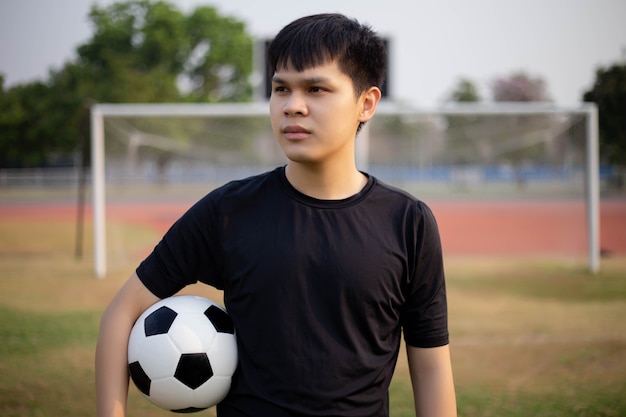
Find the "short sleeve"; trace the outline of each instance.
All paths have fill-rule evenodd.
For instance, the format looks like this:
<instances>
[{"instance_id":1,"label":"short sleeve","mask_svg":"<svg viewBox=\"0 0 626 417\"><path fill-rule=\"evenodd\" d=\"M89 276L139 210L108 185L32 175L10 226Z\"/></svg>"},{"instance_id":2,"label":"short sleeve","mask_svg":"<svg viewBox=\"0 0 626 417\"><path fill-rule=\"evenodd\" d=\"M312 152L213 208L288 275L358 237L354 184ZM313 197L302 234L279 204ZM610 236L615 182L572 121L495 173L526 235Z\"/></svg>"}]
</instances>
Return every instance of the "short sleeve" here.
<instances>
[{"instance_id":1,"label":"short sleeve","mask_svg":"<svg viewBox=\"0 0 626 417\"><path fill-rule=\"evenodd\" d=\"M414 243L413 262L413 269L409 278L407 298L402 313L402 322L405 339L409 346L426 348L446 345L449 341L447 304L447 300L442 248L437 223L434 215L428 206L422 202L417 202L412 234Z\"/></svg>"},{"instance_id":2,"label":"short sleeve","mask_svg":"<svg viewBox=\"0 0 626 417\"><path fill-rule=\"evenodd\" d=\"M140 263L136 271L138 276L145 286L158 297L163 298L173 295L186 286L197 282L202 281L221 289L217 271L219 267L216 254L215 224L216 212L213 202L214 196L209 194L195 204L172 225L148 257Z\"/></svg>"}]
</instances>

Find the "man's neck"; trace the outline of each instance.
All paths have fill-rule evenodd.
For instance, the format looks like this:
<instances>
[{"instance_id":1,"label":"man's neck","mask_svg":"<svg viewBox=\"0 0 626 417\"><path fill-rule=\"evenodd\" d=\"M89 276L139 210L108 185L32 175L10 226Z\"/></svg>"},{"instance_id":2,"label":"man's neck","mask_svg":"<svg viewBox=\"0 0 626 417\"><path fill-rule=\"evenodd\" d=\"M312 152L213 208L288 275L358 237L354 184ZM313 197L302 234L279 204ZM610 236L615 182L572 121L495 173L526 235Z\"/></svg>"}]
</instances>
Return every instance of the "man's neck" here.
<instances>
[{"instance_id":1,"label":"man's neck","mask_svg":"<svg viewBox=\"0 0 626 417\"><path fill-rule=\"evenodd\" d=\"M292 186L305 195L322 200L340 200L353 196L362 190L367 183L367 177L356 169L355 165L346 167L334 168L326 166L302 164L300 163L289 162L286 168L286 177Z\"/></svg>"}]
</instances>

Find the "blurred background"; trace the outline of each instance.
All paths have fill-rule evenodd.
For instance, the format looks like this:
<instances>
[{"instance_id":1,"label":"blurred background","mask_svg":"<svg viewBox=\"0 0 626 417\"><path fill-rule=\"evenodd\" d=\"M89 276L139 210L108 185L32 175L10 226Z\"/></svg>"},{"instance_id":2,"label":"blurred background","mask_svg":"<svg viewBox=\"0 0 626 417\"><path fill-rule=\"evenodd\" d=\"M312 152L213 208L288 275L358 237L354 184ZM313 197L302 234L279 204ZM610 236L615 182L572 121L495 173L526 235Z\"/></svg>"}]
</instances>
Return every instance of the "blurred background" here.
<instances>
[{"instance_id":1,"label":"blurred background","mask_svg":"<svg viewBox=\"0 0 626 417\"><path fill-rule=\"evenodd\" d=\"M0 0L0 376L0 414L6 417L88 415L94 409L93 354L100 315L114 293L177 217L214 186L286 163L269 128L263 47L281 27L300 16L321 12L340 12L354 17L378 30L389 46L388 75L379 112L357 138L359 167L418 196L432 207L439 224L445 253L453 354L460 416L620 416L626 414L626 129L626 4L623 0L426 1L320 0L314 3L238 0L100 1L78 0ZM588 146L595 109L598 113L601 269L593 273L588 270ZM93 178L91 136L101 132L106 226L106 279L94 279ZM401 354L390 393L392 417L413 416L407 365ZM128 413L136 416L163 415L132 390ZM221 293L208 288L189 289L220 301ZM94 130L90 112L97 108L103 128Z\"/></svg>"},{"instance_id":2,"label":"blurred background","mask_svg":"<svg viewBox=\"0 0 626 417\"><path fill-rule=\"evenodd\" d=\"M542 2L537 0L504 3L493 0L409 3L393 0L384 6L388 13L381 13L380 2L321 1L303 6L276 1L216 0L212 2L189 0L154 1L72 0L62 1L27 0L0 2L0 141L0 169L76 165L87 155L89 130L88 109L95 103L216 102L262 102L267 98L262 47L284 25L302 15L320 12L342 12L369 24L383 36L389 45L388 80L384 87L386 100L402 108L427 110L459 102L489 103L500 102L548 102L561 107L577 106L583 102L595 102L600 109L602 161L608 169L617 169L624 164L624 67L626 63L626 29L623 24L626 4L620 0ZM0 185L17 173L2 173Z\"/></svg>"},{"instance_id":3,"label":"blurred background","mask_svg":"<svg viewBox=\"0 0 626 417\"><path fill-rule=\"evenodd\" d=\"M280 2L213 1L26 1L0 3L0 199L14 202L45 198L75 204L79 223L91 200L91 108L101 103L169 103L202 104L267 103L267 73L263 57L264 45L283 25L305 14L330 11L345 13L373 26L389 44L388 73L380 113L359 140L359 167L432 203L441 212L444 244L451 252L473 253L480 247L488 253L524 252L579 256L586 250L586 216L588 113L581 111L583 103L592 103L599 111L600 161L599 173L602 196L615 202L624 196L626 153L626 29L622 21L626 4L620 1L499 2L491 0L472 2L391 2L384 7L392 13L381 13L379 2L317 2L313 5L285 5ZM186 206L219 183L284 164L263 114L242 118L239 111L221 118L204 112L202 119L176 110L177 115L143 117L127 112L104 118L104 153L108 208L127 199L151 201L176 198ZM495 202L530 202L544 211L544 224L528 218L529 227L491 237L493 249L475 244L485 227L477 217L460 221L461 199L487 203L482 216L493 219L493 213L502 212ZM611 219L626 216L623 207L605 204L602 253L621 253L626 244ZM154 214L165 225L183 211L179 206L171 212ZM509 214L511 228L528 210ZM447 217L450 204L458 209L453 219ZM464 113L446 113L451 107L464 107ZM520 111L505 111L514 103ZM525 238L520 232L535 230ZM118 241L118 252L126 252Z\"/></svg>"}]
</instances>

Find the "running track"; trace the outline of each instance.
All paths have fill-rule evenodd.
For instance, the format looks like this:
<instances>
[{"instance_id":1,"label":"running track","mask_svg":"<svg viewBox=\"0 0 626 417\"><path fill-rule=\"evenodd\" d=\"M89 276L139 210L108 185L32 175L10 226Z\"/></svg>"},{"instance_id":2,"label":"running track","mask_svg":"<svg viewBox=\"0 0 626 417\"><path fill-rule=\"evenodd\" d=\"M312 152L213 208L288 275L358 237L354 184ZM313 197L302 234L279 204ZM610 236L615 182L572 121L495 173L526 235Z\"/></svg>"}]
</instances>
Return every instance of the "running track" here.
<instances>
[{"instance_id":1,"label":"running track","mask_svg":"<svg viewBox=\"0 0 626 417\"><path fill-rule=\"evenodd\" d=\"M442 200L428 202L437 217L445 255L537 255L541 256L560 255L587 256L585 207L583 202L561 201L460 201ZM149 225L162 234L193 202L153 202L149 203L110 203L107 208L107 220ZM602 200L600 207L600 243L603 254L626 255L626 200ZM76 221L77 206L71 203L21 204L4 204L0 203L0 221L21 220L54 221ZM91 215L91 209L87 206L86 213L88 223Z\"/></svg>"}]
</instances>

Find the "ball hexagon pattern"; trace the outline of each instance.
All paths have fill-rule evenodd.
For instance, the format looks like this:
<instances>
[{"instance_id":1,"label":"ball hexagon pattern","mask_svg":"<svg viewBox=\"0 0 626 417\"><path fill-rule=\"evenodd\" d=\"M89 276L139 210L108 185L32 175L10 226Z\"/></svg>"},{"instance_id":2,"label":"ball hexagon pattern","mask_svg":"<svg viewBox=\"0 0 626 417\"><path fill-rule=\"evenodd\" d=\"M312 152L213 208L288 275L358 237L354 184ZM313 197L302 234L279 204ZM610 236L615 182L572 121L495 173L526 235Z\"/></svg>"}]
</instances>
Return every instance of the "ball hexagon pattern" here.
<instances>
[{"instance_id":1,"label":"ball hexagon pattern","mask_svg":"<svg viewBox=\"0 0 626 417\"><path fill-rule=\"evenodd\" d=\"M206 298L188 295L180 295L161 300L146 310L139 318L133 327L130 336L128 350L128 367L131 378L138 390L155 405L171 411L185 413L199 411L215 405L227 395L238 360L235 329L232 320L226 311L216 303Z\"/></svg>"}]
</instances>

